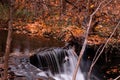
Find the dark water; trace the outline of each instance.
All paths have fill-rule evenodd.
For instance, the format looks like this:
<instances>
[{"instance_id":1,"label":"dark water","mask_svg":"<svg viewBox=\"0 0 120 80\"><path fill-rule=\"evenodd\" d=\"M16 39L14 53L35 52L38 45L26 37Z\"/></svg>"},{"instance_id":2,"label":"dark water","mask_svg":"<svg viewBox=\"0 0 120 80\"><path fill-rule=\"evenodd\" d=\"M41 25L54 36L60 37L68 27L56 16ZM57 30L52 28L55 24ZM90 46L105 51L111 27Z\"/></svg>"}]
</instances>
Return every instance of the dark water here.
<instances>
[{"instance_id":1,"label":"dark water","mask_svg":"<svg viewBox=\"0 0 120 80\"><path fill-rule=\"evenodd\" d=\"M60 47L64 45L64 42L62 42L52 38L47 38L35 36L34 37L26 34L19 34L13 33L12 36L11 53L12 52L16 50L19 50L21 52L26 50L26 49L30 50L30 51L38 48L49 47ZM7 31L3 30L0 30L0 52L3 52L1 53L5 52L6 41L7 35Z\"/></svg>"}]
</instances>

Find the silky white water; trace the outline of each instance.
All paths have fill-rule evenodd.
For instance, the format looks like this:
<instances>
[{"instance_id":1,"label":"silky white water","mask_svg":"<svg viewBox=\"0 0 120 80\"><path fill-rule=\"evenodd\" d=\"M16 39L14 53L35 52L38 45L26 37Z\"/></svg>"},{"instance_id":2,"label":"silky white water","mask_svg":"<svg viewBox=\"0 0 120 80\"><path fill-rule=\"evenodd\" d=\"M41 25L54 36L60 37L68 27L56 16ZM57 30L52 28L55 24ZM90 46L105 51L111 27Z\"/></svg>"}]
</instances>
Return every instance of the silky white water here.
<instances>
[{"instance_id":1,"label":"silky white water","mask_svg":"<svg viewBox=\"0 0 120 80\"><path fill-rule=\"evenodd\" d=\"M63 64L63 71L60 72L60 74L57 74L53 76L50 72L50 75L56 80L72 80L73 75L77 61L77 56L75 56L75 52L71 49L70 49L66 52L68 52L68 57L69 55L68 59L69 59L68 61L66 57L65 58L67 61ZM76 80L85 80L83 74L81 72L80 67L77 73Z\"/></svg>"}]
</instances>

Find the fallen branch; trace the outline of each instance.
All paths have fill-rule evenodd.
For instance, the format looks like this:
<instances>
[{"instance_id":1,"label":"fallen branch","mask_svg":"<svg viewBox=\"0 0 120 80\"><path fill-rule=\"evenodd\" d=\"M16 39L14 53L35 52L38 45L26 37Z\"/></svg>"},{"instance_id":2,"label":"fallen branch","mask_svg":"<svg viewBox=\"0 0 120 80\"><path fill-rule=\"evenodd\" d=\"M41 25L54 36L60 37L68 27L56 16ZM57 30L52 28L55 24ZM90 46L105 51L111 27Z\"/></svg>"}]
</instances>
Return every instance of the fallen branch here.
<instances>
[{"instance_id":1,"label":"fallen branch","mask_svg":"<svg viewBox=\"0 0 120 80\"><path fill-rule=\"evenodd\" d=\"M91 65L88 73L88 80L90 77L90 75L93 68L95 64L101 55L107 45L111 38L114 34L118 27L120 23L120 22L119 20L118 24L117 24L109 38L108 38L101 51L98 55L94 61Z\"/></svg>"},{"instance_id":2,"label":"fallen branch","mask_svg":"<svg viewBox=\"0 0 120 80\"><path fill-rule=\"evenodd\" d=\"M82 57L86 47L88 39L87 41L88 37L88 35L90 28L93 17L98 10L99 10L101 6L106 0L105 0L101 2L94 12L90 15L90 19L88 24L87 27L88 27L86 31L85 38L82 48L80 52L80 54L78 58L78 61L76 65L75 71L74 71L72 80L76 80L77 71L78 71L81 60Z\"/></svg>"}]
</instances>

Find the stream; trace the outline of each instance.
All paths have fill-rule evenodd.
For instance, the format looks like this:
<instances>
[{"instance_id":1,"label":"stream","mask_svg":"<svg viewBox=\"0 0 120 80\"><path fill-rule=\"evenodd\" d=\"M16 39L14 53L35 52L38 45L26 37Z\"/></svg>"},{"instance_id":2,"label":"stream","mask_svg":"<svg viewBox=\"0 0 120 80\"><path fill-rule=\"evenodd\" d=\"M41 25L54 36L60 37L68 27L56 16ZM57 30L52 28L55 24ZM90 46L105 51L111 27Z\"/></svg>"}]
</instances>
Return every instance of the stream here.
<instances>
[{"instance_id":1,"label":"stream","mask_svg":"<svg viewBox=\"0 0 120 80\"><path fill-rule=\"evenodd\" d=\"M16 67L20 68L18 71L17 73L22 74L20 73L19 72L20 70L23 71L22 73L25 72L21 67L18 67L21 66L24 64L25 69L28 70L28 74L30 70L29 67L34 68L40 72L41 72L42 69L43 74L39 73L39 75L48 76L53 78L49 80L51 80L55 79L56 80L72 80L73 71L74 71L78 56L72 54L76 52L74 52L73 49L65 49L62 47L66 44L65 43L55 39L51 38L47 38L35 36L27 35L23 34L19 34L13 33L12 39L13 38L11 46L11 53L18 53L27 54L32 52L33 53L31 57L28 58L28 57L26 58L30 59L30 63L27 63L25 60L25 63L21 63ZM110 48L104 51L103 54L97 62L93 69L92 74L91 80L103 80L114 79L118 76L120 75L120 69L117 71L113 73L112 71L108 73L107 70L110 71L111 68L115 68L113 67L116 66L119 68L120 68L120 53L119 55L120 49L119 51L120 46L117 48ZM91 63L96 51L100 45L96 45L90 46L88 45L83 56L82 60L78 73L76 80L85 80L88 71ZM5 50L6 39L7 35L7 31L1 31L0 29L0 54L1 56L4 54ZM26 79L31 80L35 80L33 79L27 75L26 77L29 77ZM32 60L31 58L33 56L36 55L39 60L37 60L34 56ZM66 54L68 55L66 56L62 56ZM107 55L107 56L105 55L106 53ZM38 70L39 68L40 70L40 71ZM42 79L45 80L45 78ZM68 57L68 61L67 59ZM36 63L35 65L35 61ZM40 64L41 62L41 66ZM16 70L15 68L14 70ZM29 75L31 75L30 73ZM32 74L33 76L33 73Z\"/></svg>"}]
</instances>

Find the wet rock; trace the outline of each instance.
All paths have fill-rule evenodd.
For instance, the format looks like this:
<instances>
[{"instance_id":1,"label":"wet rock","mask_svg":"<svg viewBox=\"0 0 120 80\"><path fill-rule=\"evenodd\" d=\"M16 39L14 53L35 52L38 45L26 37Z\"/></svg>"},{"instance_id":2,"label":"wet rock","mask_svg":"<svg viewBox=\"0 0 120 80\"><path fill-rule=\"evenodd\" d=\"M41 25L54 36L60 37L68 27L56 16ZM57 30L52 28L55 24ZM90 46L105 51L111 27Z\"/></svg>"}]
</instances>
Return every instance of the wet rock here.
<instances>
[{"instance_id":1,"label":"wet rock","mask_svg":"<svg viewBox=\"0 0 120 80\"><path fill-rule=\"evenodd\" d=\"M29 63L29 58L27 57L30 57L24 54L15 55L14 53L14 55L12 54L9 61L10 65L9 63L10 71L15 72L13 73L17 76L23 76L27 78L27 80L34 80L40 77L40 78L43 77L47 78L46 72L45 74L42 70L41 70L37 68Z\"/></svg>"}]
</instances>

